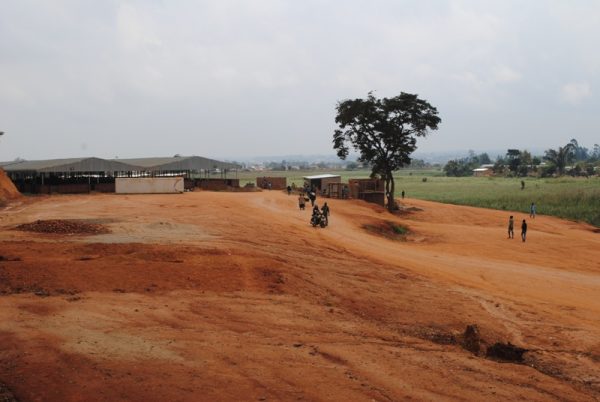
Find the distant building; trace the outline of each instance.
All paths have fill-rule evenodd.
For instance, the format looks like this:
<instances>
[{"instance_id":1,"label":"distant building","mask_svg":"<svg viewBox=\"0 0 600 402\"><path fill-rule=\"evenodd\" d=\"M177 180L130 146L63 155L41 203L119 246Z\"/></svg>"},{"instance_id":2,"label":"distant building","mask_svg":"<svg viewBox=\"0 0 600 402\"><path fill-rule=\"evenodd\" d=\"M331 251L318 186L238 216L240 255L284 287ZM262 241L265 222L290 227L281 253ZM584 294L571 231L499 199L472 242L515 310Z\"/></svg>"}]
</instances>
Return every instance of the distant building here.
<instances>
[{"instance_id":1,"label":"distant building","mask_svg":"<svg viewBox=\"0 0 600 402\"><path fill-rule=\"evenodd\" d=\"M488 177L493 175L493 164L485 164L478 168L474 169L473 170L473 176L478 177Z\"/></svg>"}]
</instances>

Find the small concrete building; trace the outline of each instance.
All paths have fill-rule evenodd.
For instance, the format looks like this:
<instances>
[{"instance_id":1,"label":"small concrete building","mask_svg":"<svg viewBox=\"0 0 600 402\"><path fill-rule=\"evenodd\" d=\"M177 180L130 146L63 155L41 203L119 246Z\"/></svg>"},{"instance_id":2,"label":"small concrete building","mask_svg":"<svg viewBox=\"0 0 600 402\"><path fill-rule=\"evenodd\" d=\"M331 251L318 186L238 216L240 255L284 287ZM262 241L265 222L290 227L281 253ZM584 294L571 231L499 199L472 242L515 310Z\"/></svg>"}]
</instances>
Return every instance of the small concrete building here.
<instances>
[{"instance_id":1,"label":"small concrete building","mask_svg":"<svg viewBox=\"0 0 600 402\"><path fill-rule=\"evenodd\" d=\"M341 183L341 176L337 175L329 174L320 174L322 175L307 176L303 177L304 181L304 185L310 188L315 188L319 194L324 196L328 196L328 189L330 183Z\"/></svg>"},{"instance_id":2,"label":"small concrete building","mask_svg":"<svg viewBox=\"0 0 600 402\"><path fill-rule=\"evenodd\" d=\"M384 181L380 179L370 179L349 179L349 189L351 198L360 199L383 206L385 206L385 194Z\"/></svg>"},{"instance_id":3,"label":"small concrete building","mask_svg":"<svg viewBox=\"0 0 600 402\"><path fill-rule=\"evenodd\" d=\"M171 177L120 177L115 179L115 192L119 194L157 194L180 193L184 193L184 177L173 176Z\"/></svg>"},{"instance_id":4,"label":"small concrete building","mask_svg":"<svg viewBox=\"0 0 600 402\"><path fill-rule=\"evenodd\" d=\"M473 172L473 176L478 177L485 177L492 176L493 174L493 169L494 165L492 164L485 164L483 165L482 165L478 168L472 170Z\"/></svg>"},{"instance_id":5,"label":"small concrete building","mask_svg":"<svg viewBox=\"0 0 600 402\"><path fill-rule=\"evenodd\" d=\"M277 190L281 190L286 189L287 185L287 177L274 177L262 176L256 178L256 186L257 188Z\"/></svg>"}]
</instances>

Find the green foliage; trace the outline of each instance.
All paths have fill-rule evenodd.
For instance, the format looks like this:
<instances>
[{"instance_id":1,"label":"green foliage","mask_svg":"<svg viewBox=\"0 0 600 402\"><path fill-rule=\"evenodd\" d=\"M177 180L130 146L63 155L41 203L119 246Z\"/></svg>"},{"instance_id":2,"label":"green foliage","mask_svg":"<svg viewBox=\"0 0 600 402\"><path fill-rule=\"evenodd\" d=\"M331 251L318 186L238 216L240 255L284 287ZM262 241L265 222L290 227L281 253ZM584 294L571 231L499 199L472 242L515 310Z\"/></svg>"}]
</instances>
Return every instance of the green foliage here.
<instances>
[{"instance_id":1,"label":"green foliage","mask_svg":"<svg viewBox=\"0 0 600 402\"><path fill-rule=\"evenodd\" d=\"M335 120L339 127L334 133L333 140L333 146L340 158L345 159L352 148L359 153L358 161L369 164L372 168L371 176L380 176L384 179L388 198L388 207L391 211L394 206L393 198L394 186L393 172L410 164L411 160L410 156L416 148L416 138L426 136L429 130L436 130L441 120L438 116L437 109L414 94L402 93L396 97L377 99L371 91L365 99L351 99L339 102L336 107L337 113Z\"/></svg>"},{"instance_id":2,"label":"green foliage","mask_svg":"<svg viewBox=\"0 0 600 402\"><path fill-rule=\"evenodd\" d=\"M409 229L406 227L398 224L392 223L394 222L389 222L388 224L394 233L400 235L405 235L409 233Z\"/></svg>"},{"instance_id":3,"label":"green foliage","mask_svg":"<svg viewBox=\"0 0 600 402\"><path fill-rule=\"evenodd\" d=\"M572 143L568 143L563 147L559 147L557 150L551 149L546 150L544 158L555 167L558 175L564 174L565 168L574 158L575 147Z\"/></svg>"},{"instance_id":4,"label":"green foliage","mask_svg":"<svg viewBox=\"0 0 600 402\"><path fill-rule=\"evenodd\" d=\"M463 158L461 159L451 160L445 165L443 169L447 176L453 177L457 177L472 176L473 174L472 170L480 165L472 162L467 158Z\"/></svg>"},{"instance_id":5,"label":"green foliage","mask_svg":"<svg viewBox=\"0 0 600 402\"><path fill-rule=\"evenodd\" d=\"M521 179L498 177L470 177L462 178L440 177L431 182L423 183L410 177L402 178L398 185L407 191L409 197L460 205L466 205L503 210L518 211L528 213L531 202L535 202L539 214L556 216L564 218L587 222L600 227L600 177L595 176L588 178L575 178L569 177L538 179L534 178ZM520 190L520 180L526 181L525 190Z\"/></svg>"},{"instance_id":6,"label":"green foliage","mask_svg":"<svg viewBox=\"0 0 600 402\"><path fill-rule=\"evenodd\" d=\"M516 174L518 169L521 164L521 151L517 149L508 149L506 156L507 161L509 170L515 174Z\"/></svg>"},{"instance_id":7,"label":"green foliage","mask_svg":"<svg viewBox=\"0 0 600 402\"><path fill-rule=\"evenodd\" d=\"M586 161L589 157L589 151L588 149L584 147L579 145L577 139L573 139L569 142L571 143L573 147L573 157L575 161Z\"/></svg>"},{"instance_id":8,"label":"green foliage","mask_svg":"<svg viewBox=\"0 0 600 402\"><path fill-rule=\"evenodd\" d=\"M351 162L346 165L346 170L354 170L358 168L358 163L354 162Z\"/></svg>"},{"instance_id":9,"label":"green foliage","mask_svg":"<svg viewBox=\"0 0 600 402\"><path fill-rule=\"evenodd\" d=\"M445 165L443 169L447 176L454 177L464 177L473 175L473 169L477 168L483 164L489 164L492 162L486 152L479 155L476 155L473 151L469 151L469 156L464 158L459 159L451 160Z\"/></svg>"},{"instance_id":10,"label":"green foliage","mask_svg":"<svg viewBox=\"0 0 600 402\"><path fill-rule=\"evenodd\" d=\"M407 227L400 224L389 221L385 221L378 224L367 224L363 225L363 228L372 233L381 236L388 238L388 239L406 241L406 236L411 232Z\"/></svg>"}]
</instances>

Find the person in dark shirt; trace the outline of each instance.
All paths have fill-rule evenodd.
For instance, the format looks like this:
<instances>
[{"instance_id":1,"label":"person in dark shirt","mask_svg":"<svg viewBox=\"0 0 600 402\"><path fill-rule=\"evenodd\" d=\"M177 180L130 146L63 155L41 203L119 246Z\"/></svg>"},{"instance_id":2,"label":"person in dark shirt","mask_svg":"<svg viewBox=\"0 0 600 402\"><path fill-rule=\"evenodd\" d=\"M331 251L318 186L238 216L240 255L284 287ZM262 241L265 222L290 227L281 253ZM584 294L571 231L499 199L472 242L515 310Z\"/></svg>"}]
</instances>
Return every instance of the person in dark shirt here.
<instances>
[{"instance_id":1,"label":"person in dark shirt","mask_svg":"<svg viewBox=\"0 0 600 402\"><path fill-rule=\"evenodd\" d=\"M527 225L526 221L527 220L523 219L521 227L521 237L523 242L525 242L526 241Z\"/></svg>"},{"instance_id":2,"label":"person in dark shirt","mask_svg":"<svg viewBox=\"0 0 600 402\"><path fill-rule=\"evenodd\" d=\"M328 202L325 202L321 209L321 211L326 221L328 222L328 218L330 214L330 209L327 203Z\"/></svg>"}]
</instances>

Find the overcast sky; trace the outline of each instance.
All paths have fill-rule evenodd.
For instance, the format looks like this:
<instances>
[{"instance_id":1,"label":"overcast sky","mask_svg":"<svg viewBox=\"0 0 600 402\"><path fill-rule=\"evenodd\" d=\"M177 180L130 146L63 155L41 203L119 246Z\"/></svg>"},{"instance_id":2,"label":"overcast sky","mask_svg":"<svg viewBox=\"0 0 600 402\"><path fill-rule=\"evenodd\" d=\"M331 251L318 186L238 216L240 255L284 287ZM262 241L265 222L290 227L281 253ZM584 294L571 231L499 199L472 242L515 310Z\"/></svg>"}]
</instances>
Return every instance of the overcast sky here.
<instances>
[{"instance_id":1,"label":"overcast sky","mask_svg":"<svg viewBox=\"0 0 600 402\"><path fill-rule=\"evenodd\" d=\"M418 143L420 151L431 152L462 149L545 148L562 145L574 137L587 147L600 142L600 1L407 1L215 0L211 1L23 0L1 0L0 5L0 131L7 132L0 139L0 160L87 156L114 157L170 156L177 153L225 158L291 154L334 154L331 145L337 101L364 96L372 89L380 97L414 92L438 108L442 122L440 129Z\"/></svg>"}]
</instances>

